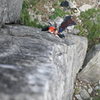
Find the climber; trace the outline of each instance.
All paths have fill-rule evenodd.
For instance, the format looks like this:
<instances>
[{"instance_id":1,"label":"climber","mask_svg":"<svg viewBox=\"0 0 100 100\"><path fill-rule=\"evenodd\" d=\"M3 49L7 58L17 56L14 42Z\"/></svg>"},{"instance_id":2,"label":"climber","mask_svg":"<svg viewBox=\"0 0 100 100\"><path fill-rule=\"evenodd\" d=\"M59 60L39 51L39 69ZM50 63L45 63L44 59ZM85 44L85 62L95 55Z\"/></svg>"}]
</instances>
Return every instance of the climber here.
<instances>
[{"instance_id":1,"label":"climber","mask_svg":"<svg viewBox=\"0 0 100 100\"><path fill-rule=\"evenodd\" d=\"M67 29L67 27L71 26L76 25L76 24L75 20L76 22L75 17L71 16L66 16L64 19L64 20L59 27L58 31L55 24L55 26L54 26L50 24L50 26L48 26L42 29L42 31L47 31L55 35L57 35L61 38L64 38L65 36L65 35L61 33L66 29Z\"/></svg>"},{"instance_id":2,"label":"climber","mask_svg":"<svg viewBox=\"0 0 100 100\"><path fill-rule=\"evenodd\" d=\"M56 27L52 26L51 25L48 29L48 32L53 33L54 35L58 35L56 34L58 33Z\"/></svg>"},{"instance_id":3,"label":"climber","mask_svg":"<svg viewBox=\"0 0 100 100\"><path fill-rule=\"evenodd\" d=\"M42 31L48 31L48 32L53 34L56 35L57 35L58 31L57 33L57 28L54 26L49 26L42 28Z\"/></svg>"},{"instance_id":4,"label":"climber","mask_svg":"<svg viewBox=\"0 0 100 100\"><path fill-rule=\"evenodd\" d=\"M49 25L43 28L42 27L42 31L49 31L50 33L54 33L54 32L56 29L56 24L55 22L53 26L49 21L48 23Z\"/></svg>"},{"instance_id":5,"label":"climber","mask_svg":"<svg viewBox=\"0 0 100 100\"><path fill-rule=\"evenodd\" d=\"M49 31L47 32L51 33L55 35L57 35L61 38L64 38L65 36L64 35L59 33L56 27L56 25L54 26L50 24L51 25L43 28L42 27L42 31Z\"/></svg>"}]
</instances>

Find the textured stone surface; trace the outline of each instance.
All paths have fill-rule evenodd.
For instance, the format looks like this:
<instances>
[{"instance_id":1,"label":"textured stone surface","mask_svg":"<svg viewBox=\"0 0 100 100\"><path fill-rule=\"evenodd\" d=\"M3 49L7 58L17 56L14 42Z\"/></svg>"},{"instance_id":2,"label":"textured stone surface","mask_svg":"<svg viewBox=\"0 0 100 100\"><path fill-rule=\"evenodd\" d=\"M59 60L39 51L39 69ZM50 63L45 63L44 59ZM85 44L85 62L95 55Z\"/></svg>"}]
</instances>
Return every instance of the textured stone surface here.
<instances>
[{"instance_id":1,"label":"textured stone surface","mask_svg":"<svg viewBox=\"0 0 100 100\"><path fill-rule=\"evenodd\" d=\"M80 94L83 100L87 100L90 99L90 96L88 92L84 89L82 90L81 90Z\"/></svg>"},{"instance_id":2,"label":"textured stone surface","mask_svg":"<svg viewBox=\"0 0 100 100\"><path fill-rule=\"evenodd\" d=\"M77 72L78 72L82 65L85 57L87 46L87 39L80 37L72 35L66 35L65 39L60 39L60 38L45 32L41 32L39 29L31 28L23 26L7 26L3 29L1 29L0 34L0 86L0 100L72 100L74 81L75 77Z\"/></svg>"},{"instance_id":3,"label":"textured stone surface","mask_svg":"<svg viewBox=\"0 0 100 100\"><path fill-rule=\"evenodd\" d=\"M75 96L77 99L78 100L82 100L81 96L78 94L79 95L75 95Z\"/></svg>"},{"instance_id":4,"label":"textured stone surface","mask_svg":"<svg viewBox=\"0 0 100 100\"><path fill-rule=\"evenodd\" d=\"M23 0L0 0L0 25L6 23L10 23L18 21L20 16L20 12L22 7L22 4Z\"/></svg>"},{"instance_id":5,"label":"textured stone surface","mask_svg":"<svg viewBox=\"0 0 100 100\"><path fill-rule=\"evenodd\" d=\"M79 73L78 77L79 79L87 82L91 82L94 83L99 81L100 79L100 44L97 45L90 50L87 55L84 66L85 68Z\"/></svg>"},{"instance_id":6,"label":"textured stone surface","mask_svg":"<svg viewBox=\"0 0 100 100\"><path fill-rule=\"evenodd\" d=\"M80 81L78 78L75 83L74 90L75 90L73 95L73 99L71 100L99 100L100 96L100 86L98 81L96 84L91 84L90 82L90 84L86 82ZM96 99L97 98L99 99Z\"/></svg>"},{"instance_id":7,"label":"textured stone surface","mask_svg":"<svg viewBox=\"0 0 100 100\"><path fill-rule=\"evenodd\" d=\"M79 6L81 5L82 6L84 4L96 5L98 1L99 0L80 0L82 1L78 0L75 0Z\"/></svg>"}]
</instances>

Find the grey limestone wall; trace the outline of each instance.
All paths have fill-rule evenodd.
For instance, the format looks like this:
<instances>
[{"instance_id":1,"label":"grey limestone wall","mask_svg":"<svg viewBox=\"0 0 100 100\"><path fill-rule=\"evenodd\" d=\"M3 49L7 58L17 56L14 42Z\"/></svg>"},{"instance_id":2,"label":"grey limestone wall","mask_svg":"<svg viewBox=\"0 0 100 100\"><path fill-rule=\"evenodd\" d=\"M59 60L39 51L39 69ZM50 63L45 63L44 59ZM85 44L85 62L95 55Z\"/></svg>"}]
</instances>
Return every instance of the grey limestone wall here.
<instances>
[{"instance_id":1,"label":"grey limestone wall","mask_svg":"<svg viewBox=\"0 0 100 100\"><path fill-rule=\"evenodd\" d=\"M15 22L19 20L20 14L22 7L23 0L0 0L0 26L2 26L2 24L7 23L11 23Z\"/></svg>"},{"instance_id":2,"label":"grey limestone wall","mask_svg":"<svg viewBox=\"0 0 100 100\"><path fill-rule=\"evenodd\" d=\"M74 81L77 73L81 67L83 63L85 56L87 48L87 39L85 38L69 34L64 38L66 39L62 39L46 32L42 32L39 29L22 26L5 26L7 27L1 29L0 32L0 84L0 100L72 100Z\"/></svg>"}]
</instances>

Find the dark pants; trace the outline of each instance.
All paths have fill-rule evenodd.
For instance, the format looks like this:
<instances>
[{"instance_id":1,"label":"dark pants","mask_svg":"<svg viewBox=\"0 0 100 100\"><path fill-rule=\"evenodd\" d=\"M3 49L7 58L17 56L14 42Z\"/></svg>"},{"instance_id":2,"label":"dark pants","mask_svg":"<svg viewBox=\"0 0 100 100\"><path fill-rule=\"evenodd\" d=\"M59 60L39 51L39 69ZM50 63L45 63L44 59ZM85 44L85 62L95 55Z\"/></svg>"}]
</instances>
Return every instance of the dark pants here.
<instances>
[{"instance_id":1,"label":"dark pants","mask_svg":"<svg viewBox=\"0 0 100 100\"><path fill-rule=\"evenodd\" d=\"M57 35L61 38L65 38L65 35L63 34L59 34Z\"/></svg>"}]
</instances>

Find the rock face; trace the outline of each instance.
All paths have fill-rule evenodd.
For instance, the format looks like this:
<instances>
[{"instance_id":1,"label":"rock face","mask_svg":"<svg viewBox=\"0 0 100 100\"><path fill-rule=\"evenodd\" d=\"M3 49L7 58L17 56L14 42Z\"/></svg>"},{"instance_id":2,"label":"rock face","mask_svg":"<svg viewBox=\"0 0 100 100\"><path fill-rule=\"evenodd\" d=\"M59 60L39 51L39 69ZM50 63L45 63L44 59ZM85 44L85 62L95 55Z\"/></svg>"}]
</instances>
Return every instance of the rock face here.
<instances>
[{"instance_id":1,"label":"rock face","mask_svg":"<svg viewBox=\"0 0 100 100\"><path fill-rule=\"evenodd\" d=\"M100 79L100 44L98 45L97 45L90 50L87 55L84 66L86 67L80 72L78 76L80 80L87 81L85 82L90 82L94 83L99 81Z\"/></svg>"},{"instance_id":2,"label":"rock face","mask_svg":"<svg viewBox=\"0 0 100 100\"><path fill-rule=\"evenodd\" d=\"M5 28L1 29L0 34L0 86L0 100L72 100L74 82L77 71L78 72L82 65L84 60L87 48L87 39L80 37L72 35L67 35L66 39L61 39L51 34L45 33L47 32L42 32L38 29L22 26L6 26Z\"/></svg>"},{"instance_id":3,"label":"rock face","mask_svg":"<svg viewBox=\"0 0 100 100\"><path fill-rule=\"evenodd\" d=\"M6 23L10 23L18 21L20 16L20 12L22 7L22 4L23 0L0 0L0 25Z\"/></svg>"}]
</instances>

